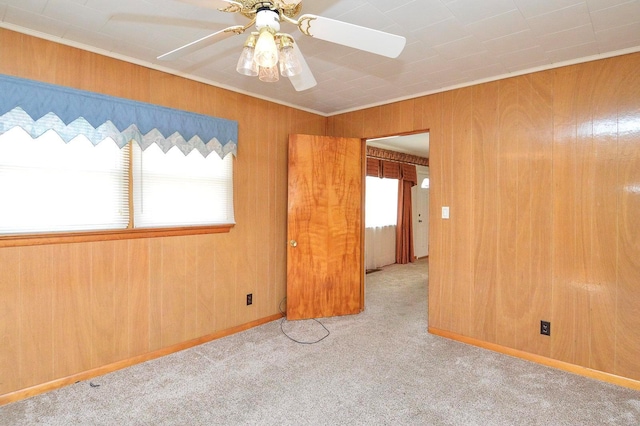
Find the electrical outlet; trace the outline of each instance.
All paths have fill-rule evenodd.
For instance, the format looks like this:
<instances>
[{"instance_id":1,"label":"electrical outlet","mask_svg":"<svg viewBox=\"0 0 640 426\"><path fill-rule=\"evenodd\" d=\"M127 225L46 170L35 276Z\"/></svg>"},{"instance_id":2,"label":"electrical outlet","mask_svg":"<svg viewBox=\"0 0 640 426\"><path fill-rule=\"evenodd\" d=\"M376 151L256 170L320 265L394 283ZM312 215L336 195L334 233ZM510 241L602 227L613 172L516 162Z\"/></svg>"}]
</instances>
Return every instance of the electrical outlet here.
<instances>
[{"instance_id":1,"label":"electrical outlet","mask_svg":"<svg viewBox=\"0 0 640 426\"><path fill-rule=\"evenodd\" d=\"M246 305L249 306L247 305L252 305L252 293L248 293L250 294L247 294L246 299Z\"/></svg>"},{"instance_id":2,"label":"electrical outlet","mask_svg":"<svg viewBox=\"0 0 640 426\"><path fill-rule=\"evenodd\" d=\"M540 334L550 336L550 322L548 321L541 321L540 324Z\"/></svg>"}]
</instances>

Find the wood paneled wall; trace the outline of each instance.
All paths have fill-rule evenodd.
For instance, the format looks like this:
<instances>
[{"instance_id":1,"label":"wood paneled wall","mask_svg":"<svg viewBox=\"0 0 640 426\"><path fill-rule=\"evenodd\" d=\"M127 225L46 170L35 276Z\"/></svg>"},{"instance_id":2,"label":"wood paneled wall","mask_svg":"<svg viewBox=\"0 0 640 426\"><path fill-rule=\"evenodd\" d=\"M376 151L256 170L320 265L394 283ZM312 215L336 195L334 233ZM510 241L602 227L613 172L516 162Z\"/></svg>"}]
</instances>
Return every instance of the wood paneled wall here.
<instances>
[{"instance_id":1,"label":"wood paneled wall","mask_svg":"<svg viewBox=\"0 0 640 426\"><path fill-rule=\"evenodd\" d=\"M278 314L278 304L286 293L287 143L289 133L325 134L326 118L33 37L0 29L0 73L88 90L239 121L239 152L234 164L234 189L236 225L229 233L192 236L6 248L0 250L0 395L47 382ZM246 307L246 293L253 293L253 306Z\"/></svg>"},{"instance_id":2,"label":"wood paneled wall","mask_svg":"<svg viewBox=\"0 0 640 426\"><path fill-rule=\"evenodd\" d=\"M507 79L336 116L328 118L328 135L369 138L430 129L430 241L429 328L640 381L640 182L640 54L631 54ZM551 321L551 337L540 335L540 320ZM450 206L451 219L441 219L441 206Z\"/></svg>"}]
</instances>

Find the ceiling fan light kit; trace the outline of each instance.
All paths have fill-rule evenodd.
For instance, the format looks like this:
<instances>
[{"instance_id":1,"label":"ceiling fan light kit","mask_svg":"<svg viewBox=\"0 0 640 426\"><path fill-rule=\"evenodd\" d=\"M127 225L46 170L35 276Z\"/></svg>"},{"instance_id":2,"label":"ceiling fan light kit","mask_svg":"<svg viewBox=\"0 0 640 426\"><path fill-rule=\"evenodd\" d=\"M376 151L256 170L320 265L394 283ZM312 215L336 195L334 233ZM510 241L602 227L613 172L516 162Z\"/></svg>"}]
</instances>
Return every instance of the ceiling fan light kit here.
<instances>
[{"instance_id":1,"label":"ceiling fan light kit","mask_svg":"<svg viewBox=\"0 0 640 426\"><path fill-rule=\"evenodd\" d=\"M254 77L258 76L261 81L268 82L274 82L279 80L277 75L278 70L283 77L292 77L302 72L302 66L293 48L293 39L290 35L278 33L274 36L274 46L279 46L267 55L275 55L276 61L274 65L268 66L260 65L257 60L257 38L260 33L252 33L247 39L245 43L236 67L237 72L243 75Z\"/></svg>"},{"instance_id":2,"label":"ceiling fan light kit","mask_svg":"<svg viewBox=\"0 0 640 426\"><path fill-rule=\"evenodd\" d=\"M253 77L258 76L259 80L265 82L275 82L279 80L279 74L289 79L297 92L314 87L317 83L298 46L291 35L279 32L281 20L297 27L304 35L395 59L404 48L406 41L404 37L331 19L309 14L302 15L296 21L295 17L301 11L302 1L285 2L284 0L261 1L251 0L220 0L228 5L220 11L232 13L240 13L252 20L245 26L232 26L190 43L158 57L161 60L172 60L237 34L241 34L255 24L256 32L252 32L244 44L236 69L240 74Z\"/></svg>"}]
</instances>

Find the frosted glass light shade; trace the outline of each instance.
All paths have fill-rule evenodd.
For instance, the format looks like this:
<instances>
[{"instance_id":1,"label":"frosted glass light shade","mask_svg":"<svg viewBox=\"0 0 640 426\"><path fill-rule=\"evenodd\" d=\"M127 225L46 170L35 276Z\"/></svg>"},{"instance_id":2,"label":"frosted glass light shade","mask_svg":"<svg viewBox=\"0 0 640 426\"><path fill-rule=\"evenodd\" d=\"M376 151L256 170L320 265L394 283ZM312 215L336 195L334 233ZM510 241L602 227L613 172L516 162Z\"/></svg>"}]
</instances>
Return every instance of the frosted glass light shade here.
<instances>
[{"instance_id":1,"label":"frosted glass light shade","mask_svg":"<svg viewBox=\"0 0 640 426\"><path fill-rule=\"evenodd\" d=\"M285 77L291 77L300 74L302 71L302 67L299 60L295 54L293 45L290 43L286 43L288 44L284 44L280 51L279 64L280 69L280 73Z\"/></svg>"},{"instance_id":2,"label":"frosted glass light shade","mask_svg":"<svg viewBox=\"0 0 640 426\"><path fill-rule=\"evenodd\" d=\"M260 29L260 35L256 44L254 58L255 62L261 67L270 68L277 64L278 60L278 52L273 33L267 28Z\"/></svg>"},{"instance_id":3,"label":"frosted glass light shade","mask_svg":"<svg viewBox=\"0 0 640 426\"><path fill-rule=\"evenodd\" d=\"M279 79L278 65L273 66L268 68L264 67L259 67L259 80L265 82L277 82Z\"/></svg>"},{"instance_id":4,"label":"frosted glass light shade","mask_svg":"<svg viewBox=\"0 0 640 426\"><path fill-rule=\"evenodd\" d=\"M245 46L242 51L238 61L236 69L238 73L248 76L258 76L258 67L254 59L254 48L250 46Z\"/></svg>"},{"instance_id":5,"label":"frosted glass light shade","mask_svg":"<svg viewBox=\"0 0 640 426\"><path fill-rule=\"evenodd\" d=\"M254 56L256 43L256 37L257 33L252 33L246 40L242 51L238 61L236 69L238 73L249 76L258 76L258 67L254 60Z\"/></svg>"}]
</instances>

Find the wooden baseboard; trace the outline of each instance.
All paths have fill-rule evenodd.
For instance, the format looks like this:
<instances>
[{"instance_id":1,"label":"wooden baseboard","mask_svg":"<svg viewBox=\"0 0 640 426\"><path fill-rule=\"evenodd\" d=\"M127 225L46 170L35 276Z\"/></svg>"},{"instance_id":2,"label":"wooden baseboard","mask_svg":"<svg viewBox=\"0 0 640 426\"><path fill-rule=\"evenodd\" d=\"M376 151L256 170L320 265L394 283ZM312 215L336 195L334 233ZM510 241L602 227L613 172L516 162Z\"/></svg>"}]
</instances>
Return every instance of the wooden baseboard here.
<instances>
[{"instance_id":1,"label":"wooden baseboard","mask_svg":"<svg viewBox=\"0 0 640 426\"><path fill-rule=\"evenodd\" d=\"M640 381L635 380L609 373L604 372L538 355L488 342L450 332L432 327L428 327L428 332L432 334L493 351L540 364L586 377L637 390L640 390Z\"/></svg>"},{"instance_id":2,"label":"wooden baseboard","mask_svg":"<svg viewBox=\"0 0 640 426\"><path fill-rule=\"evenodd\" d=\"M267 317L201 337L164 348L148 353L119 361L93 369L81 372L76 374L5 394L0 396L0 406L21 400L69 385L77 382L86 380L112 372L167 355L224 337L276 320L283 316L279 313Z\"/></svg>"}]
</instances>

